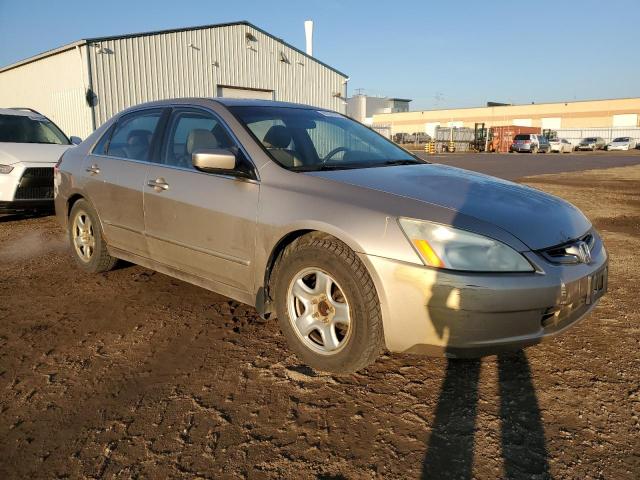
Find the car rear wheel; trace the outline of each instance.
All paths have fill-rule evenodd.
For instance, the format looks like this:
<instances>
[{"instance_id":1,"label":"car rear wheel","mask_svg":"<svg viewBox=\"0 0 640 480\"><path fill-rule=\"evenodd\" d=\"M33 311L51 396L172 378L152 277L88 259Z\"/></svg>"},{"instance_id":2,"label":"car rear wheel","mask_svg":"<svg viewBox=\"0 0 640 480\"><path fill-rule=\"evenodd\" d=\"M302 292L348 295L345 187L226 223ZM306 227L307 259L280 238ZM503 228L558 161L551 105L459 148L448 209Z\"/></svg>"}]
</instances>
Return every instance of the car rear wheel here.
<instances>
[{"instance_id":1,"label":"car rear wheel","mask_svg":"<svg viewBox=\"0 0 640 480\"><path fill-rule=\"evenodd\" d=\"M74 203L69 218L68 228L69 238L73 249L75 262L84 270L93 273L105 272L111 270L117 262L117 259L109 255L102 233L99 220L97 214L90 204L86 200L82 199Z\"/></svg>"},{"instance_id":2,"label":"car rear wheel","mask_svg":"<svg viewBox=\"0 0 640 480\"><path fill-rule=\"evenodd\" d=\"M331 236L320 234L312 234L301 237L285 249L275 268L273 285L277 315L281 329L290 347L303 362L318 370L341 374L354 372L374 362L384 347L381 313L376 289L364 265L357 256L347 245Z\"/></svg>"}]
</instances>

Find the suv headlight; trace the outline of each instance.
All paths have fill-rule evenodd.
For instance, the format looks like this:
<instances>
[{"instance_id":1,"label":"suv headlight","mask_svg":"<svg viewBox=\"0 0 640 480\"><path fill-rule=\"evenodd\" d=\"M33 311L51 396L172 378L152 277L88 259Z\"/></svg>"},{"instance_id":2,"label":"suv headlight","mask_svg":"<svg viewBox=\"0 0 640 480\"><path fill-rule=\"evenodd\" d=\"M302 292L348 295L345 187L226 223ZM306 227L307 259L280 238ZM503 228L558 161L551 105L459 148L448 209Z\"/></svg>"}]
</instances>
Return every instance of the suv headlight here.
<instances>
[{"instance_id":1,"label":"suv headlight","mask_svg":"<svg viewBox=\"0 0 640 480\"><path fill-rule=\"evenodd\" d=\"M0 164L0 174L8 174L12 171L14 167L9 165L4 165Z\"/></svg>"},{"instance_id":2,"label":"suv headlight","mask_svg":"<svg viewBox=\"0 0 640 480\"><path fill-rule=\"evenodd\" d=\"M519 253L502 242L480 235L440 224L424 221L400 218L399 223L405 234L423 261L425 265L438 268L467 271L490 272L529 272L534 270L531 264Z\"/></svg>"}]
</instances>

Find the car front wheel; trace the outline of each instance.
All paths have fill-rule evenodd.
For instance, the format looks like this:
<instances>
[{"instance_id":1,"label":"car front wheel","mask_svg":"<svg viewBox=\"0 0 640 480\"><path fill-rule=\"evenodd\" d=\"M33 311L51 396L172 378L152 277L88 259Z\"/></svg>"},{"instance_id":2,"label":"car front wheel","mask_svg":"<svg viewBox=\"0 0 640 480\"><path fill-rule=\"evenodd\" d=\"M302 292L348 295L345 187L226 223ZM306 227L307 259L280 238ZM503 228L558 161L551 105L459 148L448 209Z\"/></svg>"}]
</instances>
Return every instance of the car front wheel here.
<instances>
[{"instance_id":1,"label":"car front wheel","mask_svg":"<svg viewBox=\"0 0 640 480\"><path fill-rule=\"evenodd\" d=\"M299 238L285 249L275 268L273 285L277 314L281 329L290 347L303 362L318 370L341 374L354 372L374 362L384 347L381 313L378 297L374 284L365 267L357 256L347 245L331 236L320 234L310 234Z\"/></svg>"}]
</instances>

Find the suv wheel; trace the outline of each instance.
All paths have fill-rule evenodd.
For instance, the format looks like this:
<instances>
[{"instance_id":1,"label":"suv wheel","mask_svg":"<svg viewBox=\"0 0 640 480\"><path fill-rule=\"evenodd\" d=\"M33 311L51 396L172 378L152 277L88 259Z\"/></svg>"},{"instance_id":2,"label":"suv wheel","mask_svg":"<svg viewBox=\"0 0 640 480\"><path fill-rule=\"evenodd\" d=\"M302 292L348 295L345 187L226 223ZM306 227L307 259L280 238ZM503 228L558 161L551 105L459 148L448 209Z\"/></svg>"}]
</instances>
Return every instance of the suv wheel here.
<instances>
[{"instance_id":1,"label":"suv wheel","mask_svg":"<svg viewBox=\"0 0 640 480\"><path fill-rule=\"evenodd\" d=\"M384 348L383 331L379 300L372 280L359 258L346 244L332 237L321 234L311 234L300 238L286 248L276 266L273 283L276 309L281 329L290 347L300 359L315 369L339 374L354 372L372 363Z\"/></svg>"},{"instance_id":2,"label":"suv wheel","mask_svg":"<svg viewBox=\"0 0 640 480\"><path fill-rule=\"evenodd\" d=\"M98 216L95 211L86 200L80 199L73 206L69 217L68 230L70 242L73 248L74 258L77 264L86 271L93 273L105 272L110 270L115 266L117 259L109 255L102 233Z\"/></svg>"}]
</instances>

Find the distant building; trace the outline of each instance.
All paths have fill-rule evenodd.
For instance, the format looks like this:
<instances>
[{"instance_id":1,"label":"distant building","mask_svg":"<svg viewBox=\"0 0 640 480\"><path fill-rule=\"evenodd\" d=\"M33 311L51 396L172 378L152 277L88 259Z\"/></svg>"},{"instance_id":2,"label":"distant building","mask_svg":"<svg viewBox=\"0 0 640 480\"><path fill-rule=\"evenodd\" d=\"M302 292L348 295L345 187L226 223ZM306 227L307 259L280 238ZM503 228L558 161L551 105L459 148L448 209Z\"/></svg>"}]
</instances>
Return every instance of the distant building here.
<instances>
[{"instance_id":1,"label":"distant building","mask_svg":"<svg viewBox=\"0 0 640 480\"><path fill-rule=\"evenodd\" d=\"M409 112L409 107L410 99L369 96L362 94L357 94L347 99L347 115L356 120L362 123L369 125L373 124L373 117L377 114L390 113Z\"/></svg>"},{"instance_id":2,"label":"distant building","mask_svg":"<svg viewBox=\"0 0 640 480\"><path fill-rule=\"evenodd\" d=\"M485 127L514 125L515 126L537 127L543 130L565 131L570 129L583 130L583 135L601 135L595 129L608 129L612 130L629 129L634 130L640 127L640 98L625 98L621 99L596 100L516 105L493 105L485 107L414 111L406 111L401 113L377 112L373 114L373 126L382 125L389 129L391 134L423 132L432 135L437 127L465 127L474 128L476 124L484 123Z\"/></svg>"}]
</instances>

